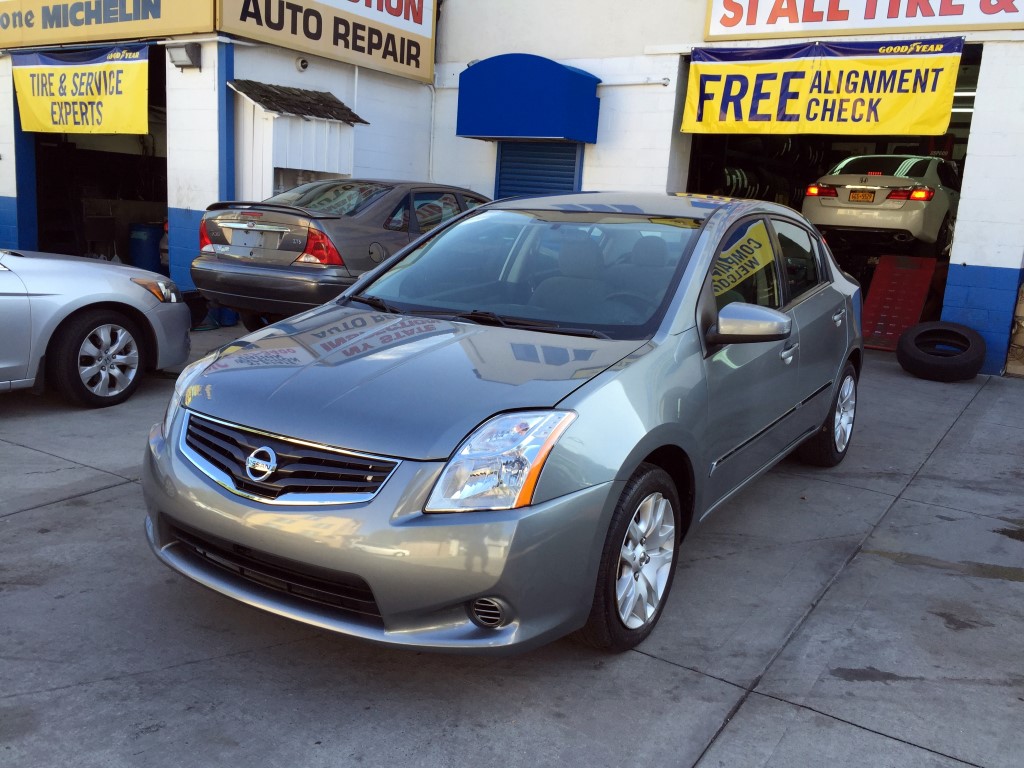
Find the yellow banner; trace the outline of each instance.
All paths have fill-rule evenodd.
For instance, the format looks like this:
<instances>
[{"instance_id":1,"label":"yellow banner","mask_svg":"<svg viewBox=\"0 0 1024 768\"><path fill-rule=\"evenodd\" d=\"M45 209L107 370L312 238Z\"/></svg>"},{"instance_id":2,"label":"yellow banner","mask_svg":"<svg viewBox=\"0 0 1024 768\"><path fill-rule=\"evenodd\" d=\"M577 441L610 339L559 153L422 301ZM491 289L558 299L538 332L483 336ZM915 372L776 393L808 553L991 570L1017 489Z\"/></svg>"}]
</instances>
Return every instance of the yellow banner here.
<instances>
[{"instance_id":1,"label":"yellow banner","mask_svg":"<svg viewBox=\"0 0 1024 768\"><path fill-rule=\"evenodd\" d=\"M734 243L729 246L726 252L718 257L712 271L712 284L714 296L719 297L731 291L738 291L737 300L742 296L744 300L764 291L769 291L774 299L775 281L773 277L762 281L760 288L754 286L750 291L742 284L753 278L761 271L773 263L773 253L767 229L763 220L756 220L744 229L737 230L733 237Z\"/></svg>"},{"instance_id":2,"label":"yellow banner","mask_svg":"<svg viewBox=\"0 0 1024 768\"><path fill-rule=\"evenodd\" d=\"M13 54L13 75L23 130L31 132L114 134L148 134L148 60L146 47L125 47L47 55L42 53Z\"/></svg>"},{"instance_id":3,"label":"yellow banner","mask_svg":"<svg viewBox=\"0 0 1024 768\"><path fill-rule=\"evenodd\" d=\"M208 33L214 31L214 0L79 0L71 2L55 2L51 0L0 0L0 49L83 42L124 40L193 33Z\"/></svg>"},{"instance_id":4,"label":"yellow banner","mask_svg":"<svg viewBox=\"0 0 1024 768\"><path fill-rule=\"evenodd\" d=\"M959 38L923 41L827 44L819 43L763 49L695 49L689 72L682 131L693 133L889 135L943 135L948 127L963 41Z\"/></svg>"},{"instance_id":5,"label":"yellow banner","mask_svg":"<svg viewBox=\"0 0 1024 768\"><path fill-rule=\"evenodd\" d=\"M428 83L433 81L435 0L326 0L285 3L281 0L219 0L217 28L221 31L291 49Z\"/></svg>"}]
</instances>

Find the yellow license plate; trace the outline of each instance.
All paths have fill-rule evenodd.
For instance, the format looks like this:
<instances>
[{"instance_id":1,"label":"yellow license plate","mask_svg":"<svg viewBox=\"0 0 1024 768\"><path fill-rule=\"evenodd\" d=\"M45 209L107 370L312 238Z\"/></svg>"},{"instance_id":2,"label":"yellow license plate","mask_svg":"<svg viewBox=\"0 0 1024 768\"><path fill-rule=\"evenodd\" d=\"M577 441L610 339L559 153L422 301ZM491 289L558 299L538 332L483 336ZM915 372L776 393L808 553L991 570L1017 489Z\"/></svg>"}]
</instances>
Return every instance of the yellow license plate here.
<instances>
[{"instance_id":1,"label":"yellow license plate","mask_svg":"<svg viewBox=\"0 0 1024 768\"><path fill-rule=\"evenodd\" d=\"M874 191L855 191L857 190L849 192L849 201L854 202L861 202L870 203L874 201Z\"/></svg>"}]
</instances>

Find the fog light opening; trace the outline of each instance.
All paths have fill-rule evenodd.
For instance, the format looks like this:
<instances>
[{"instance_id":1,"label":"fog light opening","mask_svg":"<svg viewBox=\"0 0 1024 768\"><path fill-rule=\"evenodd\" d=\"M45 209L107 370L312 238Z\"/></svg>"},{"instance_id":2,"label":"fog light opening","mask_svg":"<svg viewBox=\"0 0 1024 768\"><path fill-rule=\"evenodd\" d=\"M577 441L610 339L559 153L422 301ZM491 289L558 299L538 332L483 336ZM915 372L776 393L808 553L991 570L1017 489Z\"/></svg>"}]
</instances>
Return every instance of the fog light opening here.
<instances>
[{"instance_id":1,"label":"fog light opening","mask_svg":"<svg viewBox=\"0 0 1024 768\"><path fill-rule=\"evenodd\" d=\"M486 629L497 629L506 625L509 621L510 612L508 606L498 598L488 597L483 597L475 600L469 605L468 612L471 619L476 625Z\"/></svg>"}]
</instances>

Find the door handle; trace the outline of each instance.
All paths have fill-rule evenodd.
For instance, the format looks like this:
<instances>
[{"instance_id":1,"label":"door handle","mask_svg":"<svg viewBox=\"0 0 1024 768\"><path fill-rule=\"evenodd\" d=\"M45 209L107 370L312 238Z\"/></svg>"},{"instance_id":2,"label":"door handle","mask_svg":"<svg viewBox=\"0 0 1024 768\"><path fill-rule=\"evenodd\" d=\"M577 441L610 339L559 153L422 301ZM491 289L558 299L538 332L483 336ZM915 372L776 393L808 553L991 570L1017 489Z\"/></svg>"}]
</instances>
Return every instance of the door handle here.
<instances>
[{"instance_id":1,"label":"door handle","mask_svg":"<svg viewBox=\"0 0 1024 768\"><path fill-rule=\"evenodd\" d=\"M843 308L834 313L832 317L833 321L837 327L841 326L843 319L846 314L846 310L847 309Z\"/></svg>"},{"instance_id":2,"label":"door handle","mask_svg":"<svg viewBox=\"0 0 1024 768\"><path fill-rule=\"evenodd\" d=\"M781 351L780 356L784 363L790 365L799 347L799 343L795 343L786 347Z\"/></svg>"}]
</instances>

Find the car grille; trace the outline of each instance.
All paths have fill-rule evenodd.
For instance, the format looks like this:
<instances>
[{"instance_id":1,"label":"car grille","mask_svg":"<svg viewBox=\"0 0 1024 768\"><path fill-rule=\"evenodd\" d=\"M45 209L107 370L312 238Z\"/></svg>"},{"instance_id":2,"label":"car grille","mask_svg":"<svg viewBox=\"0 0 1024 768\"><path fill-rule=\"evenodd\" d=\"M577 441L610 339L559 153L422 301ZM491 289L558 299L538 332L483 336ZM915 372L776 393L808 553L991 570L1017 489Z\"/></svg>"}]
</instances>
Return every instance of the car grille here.
<instances>
[{"instance_id":1,"label":"car grille","mask_svg":"<svg viewBox=\"0 0 1024 768\"><path fill-rule=\"evenodd\" d=\"M374 496L397 466L398 461L353 453L273 435L189 413L182 435L181 446L183 453L197 466L218 483L238 494L272 503L293 504L310 504L351 503L367 501ZM246 472L246 460L260 448L271 448L276 458L276 468L267 478L255 479Z\"/></svg>"},{"instance_id":2,"label":"car grille","mask_svg":"<svg viewBox=\"0 0 1024 768\"><path fill-rule=\"evenodd\" d=\"M170 535L192 555L210 564L246 580L299 599L329 606L350 616L358 616L382 625L380 612L369 585L357 576L301 564L191 530L165 518Z\"/></svg>"}]
</instances>

